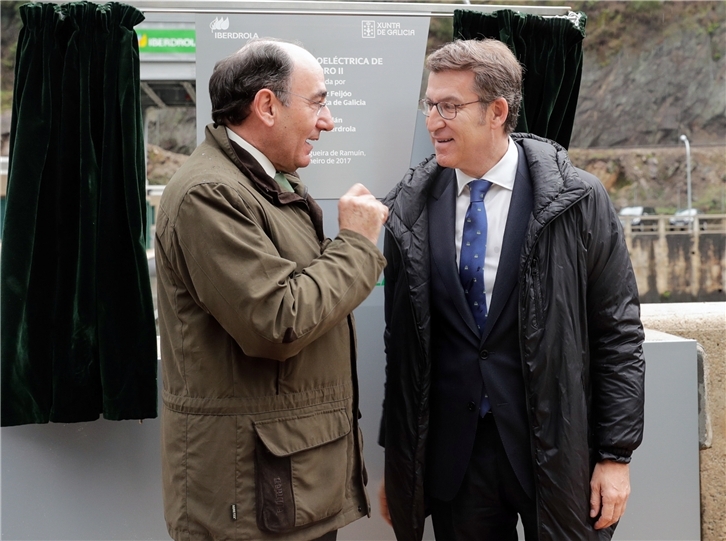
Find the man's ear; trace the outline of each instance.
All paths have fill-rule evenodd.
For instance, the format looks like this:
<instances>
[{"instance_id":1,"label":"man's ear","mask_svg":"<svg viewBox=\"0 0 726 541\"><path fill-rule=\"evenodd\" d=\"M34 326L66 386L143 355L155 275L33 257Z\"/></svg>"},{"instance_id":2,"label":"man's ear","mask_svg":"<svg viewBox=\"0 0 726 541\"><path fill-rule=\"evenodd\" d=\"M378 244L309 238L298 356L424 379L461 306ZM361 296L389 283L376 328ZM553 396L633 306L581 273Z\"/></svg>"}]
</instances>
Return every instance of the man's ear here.
<instances>
[{"instance_id":1,"label":"man's ear","mask_svg":"<svg viewBox=\"0 0 726 541\"><path fill-rule=\"evenodd\" d=\"M281 105L274 93L268 89L264 88L258 91L251 105L251 114L258 117L266 126L273 126L278 114L278 109Z\"/></svg>"},{"instance_id":2,"label":"man's ear","mask_svg":"<svg viewBox=\"0 0 726 541\"><path fill-rule=\"evenodd\" d=\"M490 120L491 120L493 128L499 128L505 124L508 116L509 110L507 101L503 97L499 97L489 104L489 109L491 112Z\"/></svg>"}]
</instances>

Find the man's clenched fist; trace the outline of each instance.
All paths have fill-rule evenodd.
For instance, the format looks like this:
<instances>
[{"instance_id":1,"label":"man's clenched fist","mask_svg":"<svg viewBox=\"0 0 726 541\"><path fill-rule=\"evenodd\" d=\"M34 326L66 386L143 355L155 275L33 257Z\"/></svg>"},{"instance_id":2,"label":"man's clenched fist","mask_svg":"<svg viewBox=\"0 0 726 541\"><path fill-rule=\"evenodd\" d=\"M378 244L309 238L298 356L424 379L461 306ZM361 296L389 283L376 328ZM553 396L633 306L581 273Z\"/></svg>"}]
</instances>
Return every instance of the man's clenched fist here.
<instances>
[{"instance_id":1,"label":"man's clenched fist","mask_svg":"<svg viewBox=\"0 0 726 541\"><path fill-rule=\"evenodd\" d=\"M388 216L388 208L377 200L363 184L356 183L339 199L338 210L339 226L341 230L346 229L362 234L376 245L381 228Z\"/></svg>"}]
</instances>

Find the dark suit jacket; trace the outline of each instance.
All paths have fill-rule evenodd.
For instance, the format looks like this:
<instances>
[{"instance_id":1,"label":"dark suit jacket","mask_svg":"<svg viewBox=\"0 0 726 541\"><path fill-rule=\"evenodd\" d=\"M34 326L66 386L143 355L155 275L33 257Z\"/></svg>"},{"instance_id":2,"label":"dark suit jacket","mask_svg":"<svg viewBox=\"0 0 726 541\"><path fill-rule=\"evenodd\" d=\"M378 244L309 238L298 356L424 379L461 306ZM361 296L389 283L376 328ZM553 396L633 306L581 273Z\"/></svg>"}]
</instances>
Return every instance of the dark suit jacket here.
<instances>
[{"instance_id":1,"label":"dark suit jacket","mask_svg":"<svg viewBox=\"0 0 726 541\"><path fill-rule=\"evenodd\" d=\"M431 259L432 377L430 420L430 436L428 440L426 491L428 496L447 501L455 496L460 486L470 459L479 417L479 405L486 385L497 427L508 456L516 474L526 492L534 498L534 484L526 401L518 338L518 285L520 257L523 239L531 216L533 201L531 182L524 153L520 147L518 167L506 227L501 255L486 325L480 336L464 295L456 265L454 234L455 225L456 175L453 169L443 169L431 190L428 203Z\"/></svg>"}]
</instances>

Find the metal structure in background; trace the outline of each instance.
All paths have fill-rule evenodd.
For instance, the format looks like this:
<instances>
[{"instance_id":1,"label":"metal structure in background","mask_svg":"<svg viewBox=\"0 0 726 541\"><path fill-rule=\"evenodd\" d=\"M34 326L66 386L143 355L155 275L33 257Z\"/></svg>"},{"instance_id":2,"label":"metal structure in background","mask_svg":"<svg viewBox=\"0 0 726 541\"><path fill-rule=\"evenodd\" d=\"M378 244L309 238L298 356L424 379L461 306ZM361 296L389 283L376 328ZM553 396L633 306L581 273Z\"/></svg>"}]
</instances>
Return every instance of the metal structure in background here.
<instances>
[{"instance_id":1,"label":"metal structure in background","mask_svg":"<svg viewBox=\"0 0 726 541\"><path fill-rule=\"evenodd\" d=\"M221 0L132 0L127 3L135 6L146 14L155 13L181 14L186 13L216 13L233 14L238 13L261 14L269 13L278 14L356 15L387 16L395 15L406 16L430 16L452 17L454 10L464 7L470 10L487 13L503 9L510 9L524 13L546 16L564 16L570 11L570 6L501 5L446 3L376 2L358 2L303 0L257 0L253 1Z\"/></svg>"},{"instance_id":2,"label":"metal structure in background","mask_svg":"<svg viewBox=\"0 0 726 541\"><path fill-rule=\"evenodd\" d=\"M453 17L454 10L463 8L484 13L490 13L497 10L509 9L545 17L571 17L569 6L516 6L494 5L452 4L390 2L279 1L187 0L166 1L161 0L131 0L128 4L133 5L145 13L146 19L139 27L140 31L146 28L160 29L169 28L194 29L194 15L199 13L252 14L334 15L395 15L415 17ZM151 54L141 51L142 107L194 107L196 102L195 73L195 54L186 53Z\"/></svg>"},{"instance_id":3,"label":"metal structure in background","mask_svg":"<svg viewBox=\"0 0 726 541\"><path fill-rule=\"evenodd\" d=\"M692 195L691 172L691 158L690 145L688 137L684 134L680 135L680 140L684 142L686 150L687 168L687 206L688 212L687 216L691 216L692 208Z\"/></svg>"}]
</instances>

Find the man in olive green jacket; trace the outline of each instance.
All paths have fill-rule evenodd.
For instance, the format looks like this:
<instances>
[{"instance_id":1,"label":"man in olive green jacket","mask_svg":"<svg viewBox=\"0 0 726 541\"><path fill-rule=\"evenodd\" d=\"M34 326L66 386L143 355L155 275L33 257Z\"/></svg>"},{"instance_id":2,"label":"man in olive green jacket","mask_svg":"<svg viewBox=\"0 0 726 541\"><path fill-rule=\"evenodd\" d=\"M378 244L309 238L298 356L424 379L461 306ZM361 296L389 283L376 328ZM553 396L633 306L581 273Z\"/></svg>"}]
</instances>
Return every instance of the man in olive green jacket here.
<instances>
[{"instance_id":1,"label":"man in olive green jacket","mask_svg":"<svg viewBox=\"0 0 726 541\"><path fill-rule=\"evenodd\" d=\"M333 241L323 236L321 211L294 171L309 164L313 141L334 126L325 102L326 92L322 68L306 50L285 42L258 39L216 64L210 83L214 125L206 126L206 139L170 181L163 194L157 219L156 250L163 385L162 440L164 512L170 536L176 540L333 540L339 528L369 513L358 414L355 335L352 311L371 292L386 262L375 244L388 211L362 185L355 185L338 202L340 233Z\"/></svg>"}]
</instances>

